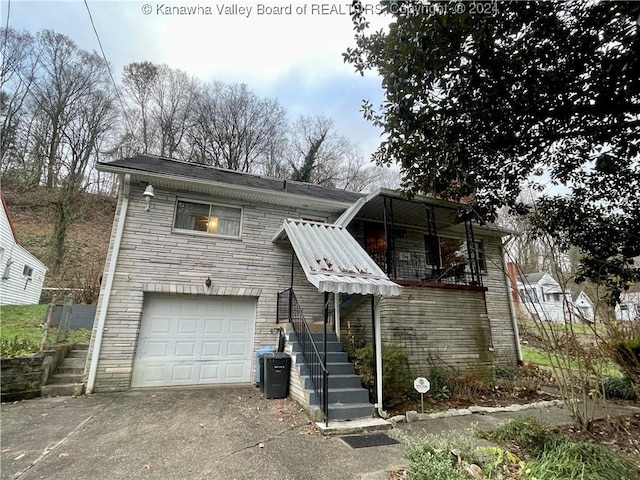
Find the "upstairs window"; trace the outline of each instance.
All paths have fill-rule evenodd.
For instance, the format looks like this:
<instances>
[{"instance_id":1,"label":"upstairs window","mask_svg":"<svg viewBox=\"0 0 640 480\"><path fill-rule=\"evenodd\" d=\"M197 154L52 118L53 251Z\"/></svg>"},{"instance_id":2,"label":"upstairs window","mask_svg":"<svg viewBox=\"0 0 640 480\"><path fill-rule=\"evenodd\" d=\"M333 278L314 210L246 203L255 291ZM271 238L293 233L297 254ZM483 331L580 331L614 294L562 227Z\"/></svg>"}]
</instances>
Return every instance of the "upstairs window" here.
<instances>
[{"instance_id":1,"label":"upstairs window","mask_svg":"<svg viewBox=\"0 0 640 480\"><path fill-rule=\"evenodd\" d=\"M175 218L173 226L175 230L189 231L193 231L226 237L239 238L241 233L242 213L242 208L232 206L192 201L178 200L176 210Z\"/></svg>"}]
</instances>

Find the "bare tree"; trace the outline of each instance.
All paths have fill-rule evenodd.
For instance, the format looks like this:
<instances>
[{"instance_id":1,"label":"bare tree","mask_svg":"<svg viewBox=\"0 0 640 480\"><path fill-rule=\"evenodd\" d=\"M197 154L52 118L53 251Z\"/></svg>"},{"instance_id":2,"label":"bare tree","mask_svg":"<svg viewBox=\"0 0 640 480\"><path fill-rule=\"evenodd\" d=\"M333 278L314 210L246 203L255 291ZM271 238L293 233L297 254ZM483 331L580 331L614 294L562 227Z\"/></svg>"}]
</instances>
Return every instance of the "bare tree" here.
<instances>
[{"instance_id":1,"label":"bare tree","mask_svg":"<svg viewBox=\"0 0 640 480\"><path fill-rule=\"evenodd\" d=\"M282 138L285 127L285 112L275 99L260 98L248 88L246 84L227 84L216 82L202 87L196 106L196 117L194 125L189 134L189 139L192 146L191 157L195 162L230 169L247 172L256 172L266 165L268 156L273 157L273 150Z\"/></svg>"},{"instance_id":2,"label":"bare tree","mask_svg":"<svg viewBox=\"0 0 640 480\"><path fill-rule=\"evenodd\" d=\"M35 41L32 35L26 32L18 32L12 28L6 29L2 28L0 32L0 38L2 38L2 61L0 69L0 116L1 120L0 129L0 174L4 175L11 169L16 168L24 173L25 144L24 139L25 132L29 130L29 119L27 118L25 105L32 87L36 65L36 57L33 50Z\"/></svg>"},{"instance_id":3,"label":"bare tree","mask_svg":"<svg viewBox=\"0 0 640 480\"><path fill-rule=\"evenodd\" d=\"M121 142L127 151L123 156L150 151L154 134L151 117L151 99L154 86L158 81L159 67L148 61L127 64L123 69L122 86L122 92L126 102L126 112L122 112L122 120L126 123Z\"/></svg>"},{"instance_id":4,"label":"bare tree","mask_svg":"<svg viewBox=\"0 0 640 480\"><path fill-rule=\"evenodd\" d=\"M316 116L302 116L291 126L290 133L289 146L285 154L291 171L289 176L294 180L315 183L338 188L360 191L365 189L375 182L377 172L375 168L367 162L358 146L336 131L332 119L321 115Z\"/></svg>"},{"instance_id":5,"label":"bare tree","mask_svg":"<svg viewBox=\"0 0 640 480\"><path fill-rule=\"evenodd\" d=\"M97 147L113 124L115 110L113 89L109 81L107 65L97 53L81 50L69 37L45 29L36 36L34 47L30 52L34 68L30 87L21 108L21 114L25 119L21 133L22 149L25 153L24 162L31 170L35 184L42 182L45 186L58 188L53 205L54 232L51 242L51 270L54 275L58 274L64 258L66 231L79 213L79 192L87 186L91 169L98 153Z\"/></svg>"}]
</instances>

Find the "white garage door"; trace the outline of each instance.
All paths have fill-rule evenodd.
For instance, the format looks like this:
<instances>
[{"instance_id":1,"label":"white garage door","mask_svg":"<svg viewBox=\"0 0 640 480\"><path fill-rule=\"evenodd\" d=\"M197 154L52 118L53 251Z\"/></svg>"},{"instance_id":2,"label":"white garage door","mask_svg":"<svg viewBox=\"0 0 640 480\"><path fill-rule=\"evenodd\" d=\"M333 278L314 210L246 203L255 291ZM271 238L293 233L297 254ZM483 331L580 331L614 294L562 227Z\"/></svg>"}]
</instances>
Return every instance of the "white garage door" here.
<instances>
[{"instance_id":1,"label":"white garage door","mask_svg":"<svg viewBox=\"0 0 640 480\"><path fill-rule=\"evenodd\" d=\"M206 297L149 295L145 301L132 381L132 387L143 387L250 382L251 358L253 343L256 302L254 298L240 297Z\"/></svg>"}]
</instances>

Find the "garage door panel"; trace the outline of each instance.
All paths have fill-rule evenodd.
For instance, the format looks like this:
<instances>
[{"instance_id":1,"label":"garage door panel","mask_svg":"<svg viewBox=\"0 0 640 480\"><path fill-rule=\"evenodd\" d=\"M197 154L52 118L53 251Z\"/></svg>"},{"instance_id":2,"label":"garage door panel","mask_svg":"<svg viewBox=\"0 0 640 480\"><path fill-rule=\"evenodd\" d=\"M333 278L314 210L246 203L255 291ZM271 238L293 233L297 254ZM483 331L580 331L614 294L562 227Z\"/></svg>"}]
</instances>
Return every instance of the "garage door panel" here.
<instances>
[{"instance_id":1,"label":"garage door panel","mask_svg":"<svg viewBox=\"0 0 640 480\"><path fill-rule=\"evenodd\" d=\"M220 371L219 364L202 364L200 370L200 379L201 383L216 383L216 381L220 375Z\"/></svg>"},{"instance_id":2,"label":"garage door panel","mask_svg":"<svg viewBox=\"0 0 640 480\"><path fill-rule=\"evenodd\" d=\"M255 298L239 297L209 297L156 295L150 294L145 300L132 381L134 387L251 382L250 377L256 302Z\"/></svg>"},{"instance_id":3,"label":"garage door panel","mask_svg":"<svg viewBox=\"0 0 640 480\"><path fill-rule=\"evenodd\" d=\"M171 374L170 379L171 384L190 384L194 376L195 364L191 363L181 363L177 364L174 364L170 369Z\"/></svg>"},{"instance_id":4,"label":"garage door panel","mask_svg":"<svg viewBox=\"0 0 640 480\"><path fill-rule=\"evenodd\" d=\"M229 333L233 335L234 334L243 334L247 333L248 327L245 322L237 319L235 319L230 322L229 323Z\"/></svg>"},{"instance_id":5,"label":"garage door panel","mask_svg":"<svg viewBox=\"0 0 640 480\"><path fill-rule=\"evenodd\" d=\"M157 365L155 366L151 365L147 365L144 369L142 373L142 378L145 383L149 383L149 386L158 386L164 384L164 376L165 370L163 366Z\"/></svg>"},{"instance_id":6,"label":"garage door panel","mask_svg":"<svg viewBox=\"0 0 640 480\"><path fill-rule=\"evenodd\" d=\"M195 359L196 346L194 342L175 342L175 350L174 357L179 360L191 359Z\"/></svg>"},{"instance_id":7,"label":"garage door panel","mask_svg":"<svg viewBox=\"0 0 640 480\"><path fill-rule=\"evenodd\" d=\"M195 336L198 332L198 326L200 322L195 318L193 319L179 319L176 333L179 335L188 335Z\"/></svg>"},{"instance_id":8,"label":"garage door panel","mask_svg":"<svg viewBox=\"0 0 640 480\"><path fill-rule=\"evenodd\" d=\"M231 382L236 381L240 382L242 378L243 378L245 374L245 370L243 364L231 363L227 363L225 366L225 377L231 380Z\"/></svg>"},{"instance_id":9,"label":"garage door panel","mask_svg":"<svg viewBox=\"0 0 640 480\"><path fill-rule=\"evenodd\" d=\"M247 346L245 342L239 342L227 341L226 357L244 357L247 353Z\"/></svg>"},{"instance_id":10,"label":"garage door panel","mask_svg":"<svg viewBox=\"0 0 640 480\"><path fill-rule=\"evenodd\" d=\"M146 354L149 358L158 357L165 358L169 353L169 342L165 341L146 341L145 344L141 345L142 351L147 353Z\"/></svg>"},{"instance_id":11,"label":"garage door panel","mask_svg":"<svg viewBox=\"0 0 640 480\"><path fill-rule=\"evenodd\" d=\"M222 335L224 332L224 321L222 320L210 319L206 319L204 326L204 335Z\"/></svg>"},{"instance_id":12,"label":"garage door panel","mask_svg":"<svg viewBox=\"0 0 640 480\"><path fill-rule=\"evenodd\" d=\"M212 359L220 356L221 350L221 342L203 342L202 347L202 351L201 355L202 359Z\"/></svg>"},{"instance_id":13,"label":"garage door panel","mask_svg":"<svg viewBox=\"0 0 640 480\"><path fill-rule=\"evenodd\" d=\"M172 328L171 322L169 318L163 318L159 316L154 318L154 321L150 328L149 334L161 335L163 334L168 335L172 334L171 328Z\"/></svg>"}]
</instances>

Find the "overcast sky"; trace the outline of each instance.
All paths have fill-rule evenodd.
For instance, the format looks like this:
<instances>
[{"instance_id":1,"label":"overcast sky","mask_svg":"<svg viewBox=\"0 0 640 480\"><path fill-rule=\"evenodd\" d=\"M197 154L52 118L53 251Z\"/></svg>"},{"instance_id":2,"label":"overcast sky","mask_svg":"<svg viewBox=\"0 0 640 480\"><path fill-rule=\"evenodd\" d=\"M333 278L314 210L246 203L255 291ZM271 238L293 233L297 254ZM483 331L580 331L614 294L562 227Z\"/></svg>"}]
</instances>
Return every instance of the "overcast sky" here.
<instances>
[{"instance_id":1,"label":"overcast sky","mask_svg":"<svg viewBox=\"0 0 640 480\"><path fill-rule=\"evenodd\" d=\"M360 111L361 101L366 98L379 105L383 97L379 78L372 73L362 77L349 65L343 63L342 53L354 43L348 0L338 3L312 3L276 1L259 2L157 1L87 1L107 59L111 62L115 79L119 83L123 65L145 60L181 69L205 81L244 82L260 96L278 99L293 120L300 115L326 115L333 119L338 131L360 146L364 154L369 156L378 145L380 132L364 120ZM2 23L11 27L33 33L46 29L52 29L71 38L83 49L100 51L84 2L80 0L46 1L16 0L2 0L0 4ZM175 7L191 8L194 15L177 15ZM376 27L388 23L384 17L371 18Z\"/></svg>"}]
</instances>

